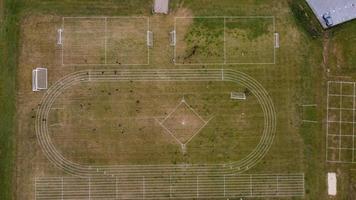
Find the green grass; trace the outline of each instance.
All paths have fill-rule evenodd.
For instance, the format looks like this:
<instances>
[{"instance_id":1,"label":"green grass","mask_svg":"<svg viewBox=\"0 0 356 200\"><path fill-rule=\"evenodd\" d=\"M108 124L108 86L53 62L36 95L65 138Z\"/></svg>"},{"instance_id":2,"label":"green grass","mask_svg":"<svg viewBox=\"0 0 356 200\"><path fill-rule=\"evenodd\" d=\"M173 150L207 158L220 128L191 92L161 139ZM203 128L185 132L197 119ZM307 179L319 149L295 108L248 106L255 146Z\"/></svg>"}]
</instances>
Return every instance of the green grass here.
<instances>
[{"instance_id":1,"label":"green grass","mask_svg":"<svg viewBox=\"0 0 356 200\"><path fill-rule=\"evenodd\" d=\"M223 19L217 19L195 18L194 21L185 37L185 41L187 44L187 49L184 56L184 60L189 59L197 60L204 59L204 57L208 57L211 59L213 56L216 60L220 60L223 56L222 54L223 50ZM199 62L204 62L203 60Z\"/></svg>"},{"instance_id":2,"label":"green grass","mask_svg":"<svg viewBox=\"0 0 356 200\"><path fill-rule=\"evenodd\" d=\"M18 14L21 8L18 1L14 0L8 0L4 2L3 10L4 16L0 32L0 103L0 111L1 115L0 122L0 193L0 199L5 200L12 199L13 178L14 162L14 157L15 153L14 149L15 133L15 117L16 111L15 107L16 99L16 75L18 51L19 28L18 24L19 18Z\"/></svg>"},{"instance_id":3,"label":"green grass","mask_svg":"<svg viewBox=\"0 0 356 200\"><path fill-rule=\"evenodd\" d=\"M298 105L314 103L318 104L317 113L311 112L306 115L321 121L325 117L324 108L325 103L324 98L325 82L320 65L322 61L321 54L322 50L321 36L322 32L318 23L303 0L291 1L269 0L264 1L246 0L238 3L234 0L207 1L196 0L192 1L184 1L183 5L191 9L194 15L224 15L229 16L240 15L276 15L277 30L282 36L282 47L277 53L277 65L235 66L225 66L227 68L244 71L260 81L269 91L276 106L278 117L278 123L276 140L266 158L248 173L271 172L269 173L305 172L306 180L306 199L325 199L326 194L325 185L326 172L325 167L325 134L321 124L300 124L300 118L303 114L298 111ZM15 103L16 75L18 36L19 9L25 6L25 14L38 13L65 15L148 15L150 11L150 1L131 0L119 1L102 1L92 0L82 1L66 0L62 1L42 0L28 0L24 5L18 5L17 1L8 0L5 7L7 16L4 20L4 24L1 34L0 42L1 48L0 60L1 64L0 113L8 114L1 118L0 129L1 140L0 163L0 199L11 199L11 192L12 176L10 172L13 167L13 147ZM355 21L338 27L333 32L333 42L339 44L345 63L342 68L348 73L353 73L356 65L354 44L356 40L352 34L356 29ZM183 1L179 0L173 0L171 4L173 8L177 8ZM255 27L257 31L263 26ZM176 67L167 65L163 67Z\"/></svg>"},{"instance_id":4,"label":"green grass","mask_svg":"<svg viewBox=\"0 0 356 200\"><path fill-rule=\"evenodd\" d=\"M248 38L249 40L253 40L265 34L269 34L270 33L268 28L271 24L272 19L258 18L244 18L246 19L229 20L233 23L226 23L226 28L229 29L239 29L246 30L249 34L248 33ZM235 22L234 24L233 22L234 20Z\"/></svg>"},{"instance_id":5,"label":"green grass","mask_svg":"<svg viewBox=\"0 0 356 200\"><path fill-rule=\"evenodd\" d=\"M60 122L64 123L61 127L49 128L53 135L52 140L65 156L77 161L82 155L84 163L91 163L87 159L103 162L98 164L159 164L192 163L196 164L233 162L244 158L258 144L263 127L263 114L257 101L254 96L249 96L247 101L230 100L230 91L245 91L243 87L235 83L215 81L203 82L196 82L192 86L191 82L130 82L82 84L78 87L71 88L70 94L55 102L65 107L54 113L56 120L50 123L56 124ZM187 104L193 108L196 113L205 120L211 120L187 145L187 154L182 154L179 144L153 119L163 120L166 116L175 116L178 112L179 118L168 118L167 123L161 122L177 136L186 134L186 139L191 137L203 123L191 110L177 110L173 114L169 115L181 101L183 94ZM70 136L62 127L72 127ZM187 126L180 126L181 119L187 120ZM65 103L67 99L81 99L72 103ZM83 148L87 143L93 146L89 149ZM93 94L97 98L90 99ZM75 155L70 155L70 152L75 152ZM80 123L75 119L81 118ZM79 104L86 105L80 108ZM116 91L117 87L121 91Z\"/></svg>"},{"instance_id":6,"label":"green grass","mask_svg":"<svg viewBox=\"0 0 356 200\"><path fill-rule=\"evenodd\" d=\"M329 51L330 58L329 59L329 63L328 67L332 68L332 72L337 74L350 76L351 75L355 76L356 64L356 35L351 33L356 33L356 21L351 21L344 24L338 26L331 30L330 37L331 43Z\"/></svg>"}]
</instances>

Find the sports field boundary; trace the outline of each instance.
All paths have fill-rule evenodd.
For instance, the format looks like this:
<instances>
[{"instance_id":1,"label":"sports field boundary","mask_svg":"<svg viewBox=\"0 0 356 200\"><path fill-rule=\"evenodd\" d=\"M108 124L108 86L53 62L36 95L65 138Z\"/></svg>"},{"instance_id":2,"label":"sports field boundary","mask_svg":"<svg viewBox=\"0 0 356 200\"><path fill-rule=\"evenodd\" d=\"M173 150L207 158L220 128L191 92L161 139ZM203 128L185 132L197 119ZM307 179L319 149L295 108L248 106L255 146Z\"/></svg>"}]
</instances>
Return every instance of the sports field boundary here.
<instances>
[{"instance_id":1,"label":"sports field boundary","mask_svg":"<svg viewBox=\"0 0 356 200\"><path fill-rule=\"evenodd\" d=\"M107 60L107 45L108 47L107 39L108 41L107 32L108 32L107 27L108 19L146 19L146 30L144 34L146 35L147 31L150 31L150 18L147 16L111 16L113 17L107 16L77 16L73 17L62 17L62 27L61 25L62 33L61 55L61 65L64 66L116 66L121 64L113 63L108 63ZM104 63L84 63L86 64L80 63L65 63L64 55L65 49L65 19L103 19L104 21ZM146 49L147 51L147 62L145 63L124 63L120 65L138 65L142 66L151 64L150 63L150 48L148 45Z\"/></svg>"},{"instance_id":2,"label":"sports field boundary","mask_svg":"<svg viewBox=\"0 0 356 200\"><path fill-rule=\"evenodd\" d=\"M178 63L176 57L177 59L177 52L176 48L177 46L177 42L174 46L173 55L173 60L175 65L252 65L256 64L265 65L272 65L276 64L276 45L275 47L276 39L275 35L276 31L276 23L275 16L195 16L189 17L191 16L186 16L184 17L175 17L174 22L174 31L176 35L180 34L176 31L177 29L177 19L223 19L224 28L223 35L223 44L224 42L223 49L223 62L193 63ZM248 63L240 62L227 62L226 54L226 19L260 19L271 19L273 24L273 30L271 33L271 37L273 37L273 62L252 62Z\"/></svg>"}]
</instances>

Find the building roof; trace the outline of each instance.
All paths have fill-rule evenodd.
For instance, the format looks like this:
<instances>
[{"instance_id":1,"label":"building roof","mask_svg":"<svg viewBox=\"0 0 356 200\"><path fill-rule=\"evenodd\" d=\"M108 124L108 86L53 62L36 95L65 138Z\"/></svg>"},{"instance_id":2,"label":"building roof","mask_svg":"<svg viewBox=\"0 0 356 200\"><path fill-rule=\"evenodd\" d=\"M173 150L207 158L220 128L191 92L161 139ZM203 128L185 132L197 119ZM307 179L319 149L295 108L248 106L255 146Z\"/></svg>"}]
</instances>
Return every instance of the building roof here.
<instances>
[{"instance_id":1,"label":"building roof","mask_svg":"<svg viewBox=\"0 0 356 200\"><path fill-rule=\"evenodd\" d=\"M154 11L155 13L159 13L168 14L169 10L169 0L155 0L154 3Z\"/></svg>"},{"instance_id":2,"label":"building roof","mask_svg":"<svg viewBox=\"0 0 356 200\"><path fill-rule=\"evenodd\" d=\"M317 17L322 26L325 28L331 27L351 20L356 18L356 0L306 0L309 5ZM323 15L327 13L328 14L329 14L333 22L333 25L329 26L327 26L325 20L323 19Z\"/></svg>"}]
</instances>

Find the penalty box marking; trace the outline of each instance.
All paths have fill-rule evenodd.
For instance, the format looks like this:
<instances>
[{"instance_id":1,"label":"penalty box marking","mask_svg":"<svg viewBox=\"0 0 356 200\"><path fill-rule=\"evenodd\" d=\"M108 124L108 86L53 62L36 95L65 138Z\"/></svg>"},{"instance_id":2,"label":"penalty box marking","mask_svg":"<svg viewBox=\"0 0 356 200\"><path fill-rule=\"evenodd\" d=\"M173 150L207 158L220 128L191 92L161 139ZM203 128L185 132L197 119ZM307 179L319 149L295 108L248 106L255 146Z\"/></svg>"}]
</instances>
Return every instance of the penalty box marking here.
<instances>
[{"instance_id":1,"label":"penalty box marking","mask_svg":"<svg viewBox=\"0 0 356 200\"><path fill-rule=\"evenodd\" d=\"M107 19L146 19L147 29L145 33L147 34L152 31L150 31L150 21L149 17L143 16L118 16L114 17L96 16L85 16L79 17L62 17L62 27L60 28L61 44L61 62L62 66L77 66L106 65L110 66L115 65L120 65L116 63L107 63ZM105 63L97 63L99 64L93 63L88 63L84 64L80 63L78 64L74 63L70 63L68 64L64 62L65 41L65 19L104 19L104 51ZM148 62L139 64L127 63L121 65L149 65L150 61L150 50L151 46L147 45L147 61Z\"/></svg>"},{"instance_id":2,"label":"penalty box marking","mask_svg":"<svg viewBox=\"0 0 356 200\"><path fill-rule=\"evenodd\" d=\"M279 41L279 33L276 32L275 17L276 16L196 16L192 17L186 16L188 17L175 17L174 22L174 33L176 38L177 32L177 19L223 19L224 30L223 33L223 41L224 45L223 48L224 54L223 56L224 60L223 62L203 63L188 63L188 64L176 62L176 51L177 43L174 43L173 56L173 63L176 65L230 65L242 65L263 64L276 64L276 48L280 48ZM271 33L273 38L273 62L265 62L267 63L261 62L244 63L234 62L227 62L226 55L226 39L225 35L226 31L226 19L272 19L273 27L273 33Z\"/></svg>"}]
</instances>

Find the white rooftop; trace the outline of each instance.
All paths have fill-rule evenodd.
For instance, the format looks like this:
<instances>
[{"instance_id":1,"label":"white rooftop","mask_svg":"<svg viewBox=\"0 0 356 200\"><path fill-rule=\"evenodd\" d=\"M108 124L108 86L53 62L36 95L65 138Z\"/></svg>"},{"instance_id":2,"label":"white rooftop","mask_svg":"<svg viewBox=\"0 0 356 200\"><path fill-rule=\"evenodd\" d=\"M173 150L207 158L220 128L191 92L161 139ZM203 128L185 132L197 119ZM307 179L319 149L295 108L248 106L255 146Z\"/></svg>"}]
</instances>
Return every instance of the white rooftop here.
<instances>
[{"instance_id":1,"label":"white rooftop","mask_svg":"<svg viewBox=\"0 0 356 200\"><path fill-rule=\"evenodd\" d=\"M169 0L154 0L154 11L155 13L159 13L168 14L169 10Z\"/></svg>"},{"instance_id":2,"label":"white rooftop","mask_svg":"<svg viewBox=\"0 0 356 200\"><path fill-rule=\"evenodd\" d=\"M319 21L324 28L328 28L323 17L324 13L329 13L331 17L333 22L333 26L349 21L356 18L356 0L306 0L309 5L317 17Z\"/></svg>"},{"instance_id":3,"label":"white rooftop","mask_svg":"<svg viewBox=\"0 0 356 200\"><path fill-rule=\"evenodd\" d=\"M333 196L335 196L337 193L337 182L336 173L330 172L328 174L328 195Z\"/></svg>"}]
</instances>

